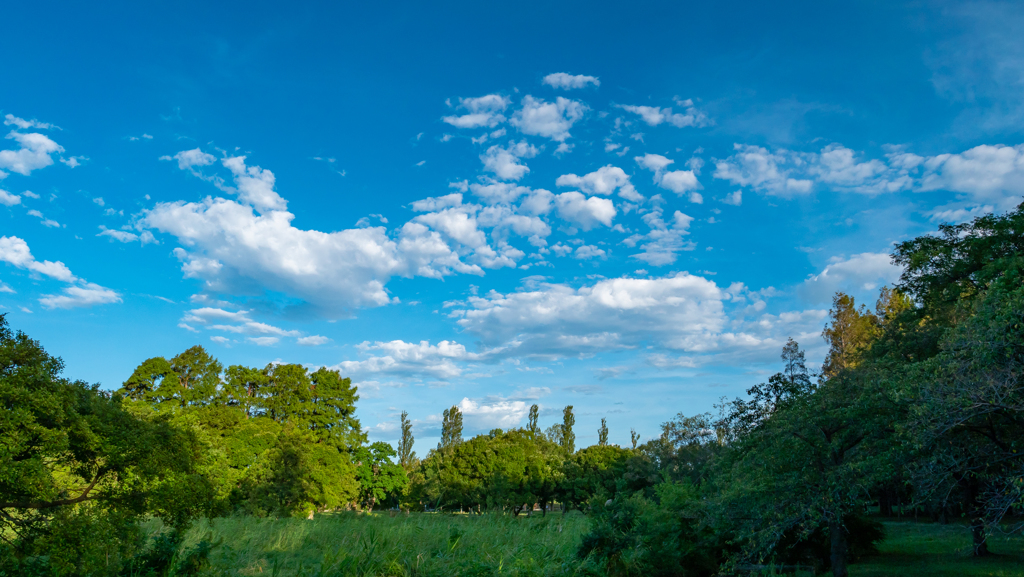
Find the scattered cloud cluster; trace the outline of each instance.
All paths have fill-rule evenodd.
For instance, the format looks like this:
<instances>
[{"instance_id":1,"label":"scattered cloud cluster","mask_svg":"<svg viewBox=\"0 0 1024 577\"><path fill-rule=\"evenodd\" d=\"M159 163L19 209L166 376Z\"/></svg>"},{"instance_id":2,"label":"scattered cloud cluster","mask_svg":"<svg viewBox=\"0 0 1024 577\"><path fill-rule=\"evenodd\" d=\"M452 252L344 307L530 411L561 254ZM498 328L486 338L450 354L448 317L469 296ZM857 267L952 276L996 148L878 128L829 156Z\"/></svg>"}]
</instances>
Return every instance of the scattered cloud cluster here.
<instances>
[{"instance_id":1,"label":"scattered cloud cluster","mask_svg":"<svg viewBox=\"0 0 1024 577\"><path fill-rule=\"evenodd\" d=\"M114 291L75 276L66 265L59 261L39 261L34 258L26 241L16 236L0 236L0 262L4 262L37 275L50 278L67 284L60 294L44 294L38 300L43 307L50 309L65 309L121 302L121 295Z\"/></svg>"}]
</instances>

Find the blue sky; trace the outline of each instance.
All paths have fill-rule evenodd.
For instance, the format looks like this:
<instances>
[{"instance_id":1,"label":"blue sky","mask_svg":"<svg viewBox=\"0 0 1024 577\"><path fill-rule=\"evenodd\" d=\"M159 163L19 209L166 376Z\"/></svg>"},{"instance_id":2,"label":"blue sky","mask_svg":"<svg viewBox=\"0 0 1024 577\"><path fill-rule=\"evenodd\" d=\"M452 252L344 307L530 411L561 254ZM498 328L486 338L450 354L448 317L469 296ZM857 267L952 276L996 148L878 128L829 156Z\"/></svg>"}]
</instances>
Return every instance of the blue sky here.
<instances>
[{"instance_id":1,"label":"blue sky","mask_svg":"<svg viewBox=\"0 0 1024 577\"><path fill-rule=\"evenodd\" d=\"M4 71L0 89L0 305L10 321L66 360L68 375L115 389L142 360L201 344L225 363L261 366L278 360L336 367L360 385L359 415L374 439L393 440L401 409L413 417L421 453L435 441L442 409L460 403L469 434L522 423L530 403L541 405L543 426L555 423L564 404L576 406L578 443L592 444L601 418L607 417L612 442L628 444L630 427L650 438L674 413L699 413L775 373L785 338L797 338L815 366L824 354L820 333L832 293L843 289L870 305L879 287L899 277L887 256L893 243L935 230L937 225L1015 206L1024 192L1024 40L1024 15L1011 3L631 3L520 3L370 4L356 8L221 3L40 7L25 3L5 7Z\"/></svg>"}]
</instances>

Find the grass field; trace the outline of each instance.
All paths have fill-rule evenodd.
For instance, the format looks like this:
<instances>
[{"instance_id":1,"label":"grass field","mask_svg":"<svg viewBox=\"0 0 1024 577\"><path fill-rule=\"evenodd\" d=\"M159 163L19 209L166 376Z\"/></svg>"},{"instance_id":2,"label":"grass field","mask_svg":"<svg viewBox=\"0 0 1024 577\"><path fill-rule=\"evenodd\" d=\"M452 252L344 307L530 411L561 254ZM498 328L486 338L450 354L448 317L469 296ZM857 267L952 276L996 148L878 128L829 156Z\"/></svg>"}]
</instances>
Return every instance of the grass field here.
<instances>
[{"instance_id":1,"label":"grass field","mask_svg":"<svg viewBox=\"0 0 1024 577\"><path fill-rule=\"evenodd\" d=\"M229 518L197 523L189 533L183 546L190 547L205 537L219 543L210 556L211 566L204 574L214 575L323 576L482 576L486 575L533 576L573 575L581 564L574 556L579 539L587 527L587 519L580 514L525 517L417 514L391 516L385 513L371 515L345 514L317 516L314 520Z\"/></svg>"},{"instance_id":2,"label":"grass field","mask_svg":"<svg viewBox=\"0 0 1024 577\"><path fill-rule=\"evenodd\" d=\"M1009 538L997 535L989 538L988 545L993 555L983 558L976 558L970 555L970 537L966 527L955 524L944 525L927 523L899 522L886 523L887 538L879 545L880 555L850 567L851 577L913 576L930 577L1024 577L1024 537L1018 535Z\"/></svg>"},{"instance_id":3,"label":"grass field","mask_svg":"<svg viewBox=\"0 0 1024 577\"><path fill-rule=\"evenodd\" d=\"M418 514L391 516L386 513L369 515L345 514L318 516L315 520L230 518L197 523L189 533L184 545L189 548L205 538L219 543L210 554L211 565L202 574L213 576L377 576L478 576L505 575L515 577L569 575L587 573L574 554L580 538L587 529L587 519L578 513L564 517L557 515L526 517ZM969 536L963 526L904 522L886 522L887 537L880 547L880 554L850 567L851 577L943 577L963 576L1024 577L1024 537L991 537L992 557L977 559L969 555Z\"/></svg>"}]
</instances>

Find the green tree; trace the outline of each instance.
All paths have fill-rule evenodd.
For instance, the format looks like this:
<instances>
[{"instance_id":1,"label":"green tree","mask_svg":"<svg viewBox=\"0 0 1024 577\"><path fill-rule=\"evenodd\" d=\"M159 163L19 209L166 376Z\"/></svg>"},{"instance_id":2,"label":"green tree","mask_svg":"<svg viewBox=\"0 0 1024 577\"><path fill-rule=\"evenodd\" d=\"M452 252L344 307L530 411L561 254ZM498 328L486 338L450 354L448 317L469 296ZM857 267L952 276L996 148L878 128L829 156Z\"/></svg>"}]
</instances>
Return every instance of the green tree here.
<instances>
[{"instance_id":1,"label":"green tree","mask_svg":"<svg viewBox=\"0 0 1024 577\"><path fill-rule=\"evenodd\" d=\"M608 444L608 429L606 423L606 419L602 417L601 421L601 425L598 430L598 437L599 441L598 444L604 446Z\"/></svg>"},{"instance_id":2,"label":"green tree","mask_svg":"<svg viewBox=\"0 0 1024 577\"><path fill-rule=\"evenodd\" d=\"M449 449L457 445L462 443L463 416L457 405L453 405L450 409L445 409L443 413L442 430L441 439L437 449Z\"/></svg>"},{"instance_id":3,"label":"green tree","mask_svg":"<svg viewBox=\"0 0 1024 577\"><path fill-rule=\"evenodd\" d=\"M572 405L567 405L563 411L563 422L561 426L561 445L568 455L575 453L575 436L573 429L575 422Z\"/></svg>"},{"instance_id":4,"label":"green tree","mask_svg":"<svg viewBox=\"0 0 1024 577\"><path fill-rule=\"evenodd\" d=\"M376 442L368 447L362 447L358 449L356 455L358 468L357 475L359 482L359 499L362 505L370 512L377 505L397 496L405 490L408 484L408 478L404 469L399 465L394 464L391 459L398 453L388 444L383 442Z\"/></svg>"},{"instance_id":5,"label":"green tree","mask_svg":"<svg viewBox=\"0 0 1024 577\"><path fill-rule=\"evenodd\" d=\"M414 443L414 437L412 431L412 424L409 420L407 411L402 411L400 419L400 424L401 438L398 445L398 449L397 453L400 466L409 474L417 461L416 453L412 450Z\"/></svg>"},{"instance_id":6,"label":"green tree","mask_svg":"<svg viewBox=\"0 0 1024 577\"><path fill-rule=\"evenodd\" d=\"M640 440L640 436L635 430L631 428L630 435L631 433L631 439L632 449L636 450L638 441Z\"/></svg>"},{"instance_id":7,"label":"green tree","mask_svg":"<svg viewBox=\"0 0 1024 577\"><path fill-rule=\"evenodd\" d=\"M183 528L195 517L204 512L210 496L209 485L193 468L202 448L192 433L172 425L166 416L141 418L126 410L121 398L100 391L98 387L60 377L64 362L48 354L39 343L20 332L11 332L4 315L0 315L0 407L0 522L0 559L28 560L42 554L55 574L96 574L124 561L133 551L139 538L137 522L147 515L159 516L174 527Z\"/></svg>"},{"instance_id":8,"label":"green tree","mask_svg":"<svg viewBox=\"0 0 1024 577\"><path fill-rule=\"evenodd\" d=\"M559 498L564 504L584 510L595 497L608 498L616 493L619 483L625 476L628 461L632 455L631 451L612 445L595 445L580 450L565 460L563 467L563 482L559 492Z\"/></svg>"},{"instance_id":9,"label":"green tree","mask_svg":"<svg viewBox=\"0 0 1024 577\"><path fill-rule=\"evenodd\" d=\"M823 331L822 335L830 347L822 367L822 378L832 378L841 371L856 366L866 351L878 336L879 319L862 305L857 308L853 297L839 291L833 298L833 305L828 314L832 320Z\"/></svg>"},{"instance_id":10,"label":"green tree","mask_svg":"<svg viewBox=\"0 0 1024 577\"><path fill-rule=\"evenodd\" d=\"M540 433L540 428L538 424L539 412L539 406L536 404L532 404L529 410L527 430L536 435Z\"/></svg>"}]
</instances>

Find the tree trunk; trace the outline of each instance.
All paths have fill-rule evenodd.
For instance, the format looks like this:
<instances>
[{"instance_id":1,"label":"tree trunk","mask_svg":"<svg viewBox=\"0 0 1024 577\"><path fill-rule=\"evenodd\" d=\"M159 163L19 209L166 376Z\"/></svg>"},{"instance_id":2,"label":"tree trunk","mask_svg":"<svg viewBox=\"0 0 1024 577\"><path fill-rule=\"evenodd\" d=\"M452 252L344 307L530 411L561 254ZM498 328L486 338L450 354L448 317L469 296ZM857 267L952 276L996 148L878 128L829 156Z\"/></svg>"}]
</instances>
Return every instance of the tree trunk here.
<instances>
[{"instance_id":1,"label":"tree trunk","mask_svg":"<svg viewBox=\"0 0 1024 577\"><path fill-rule=\"evenodd\" d=\"M831 544L831 561L833 577L848 577L848 553L849 545L846 530L842 523L841 519L829 520L829 529Z\"/></svg>"},{"instance_id":2,"label":"tree trunk","mask_svg":"<svg viewBox=\"0 0 1024 577\"><path fill-rule=\"evenodd\" d=\"M973 545L973 554L978 557L987 556L989 553L987 546L987 541L985 532L984 521L979 517L974 517L971 522L971 530Z\"/></svg>"}]
</instances>

